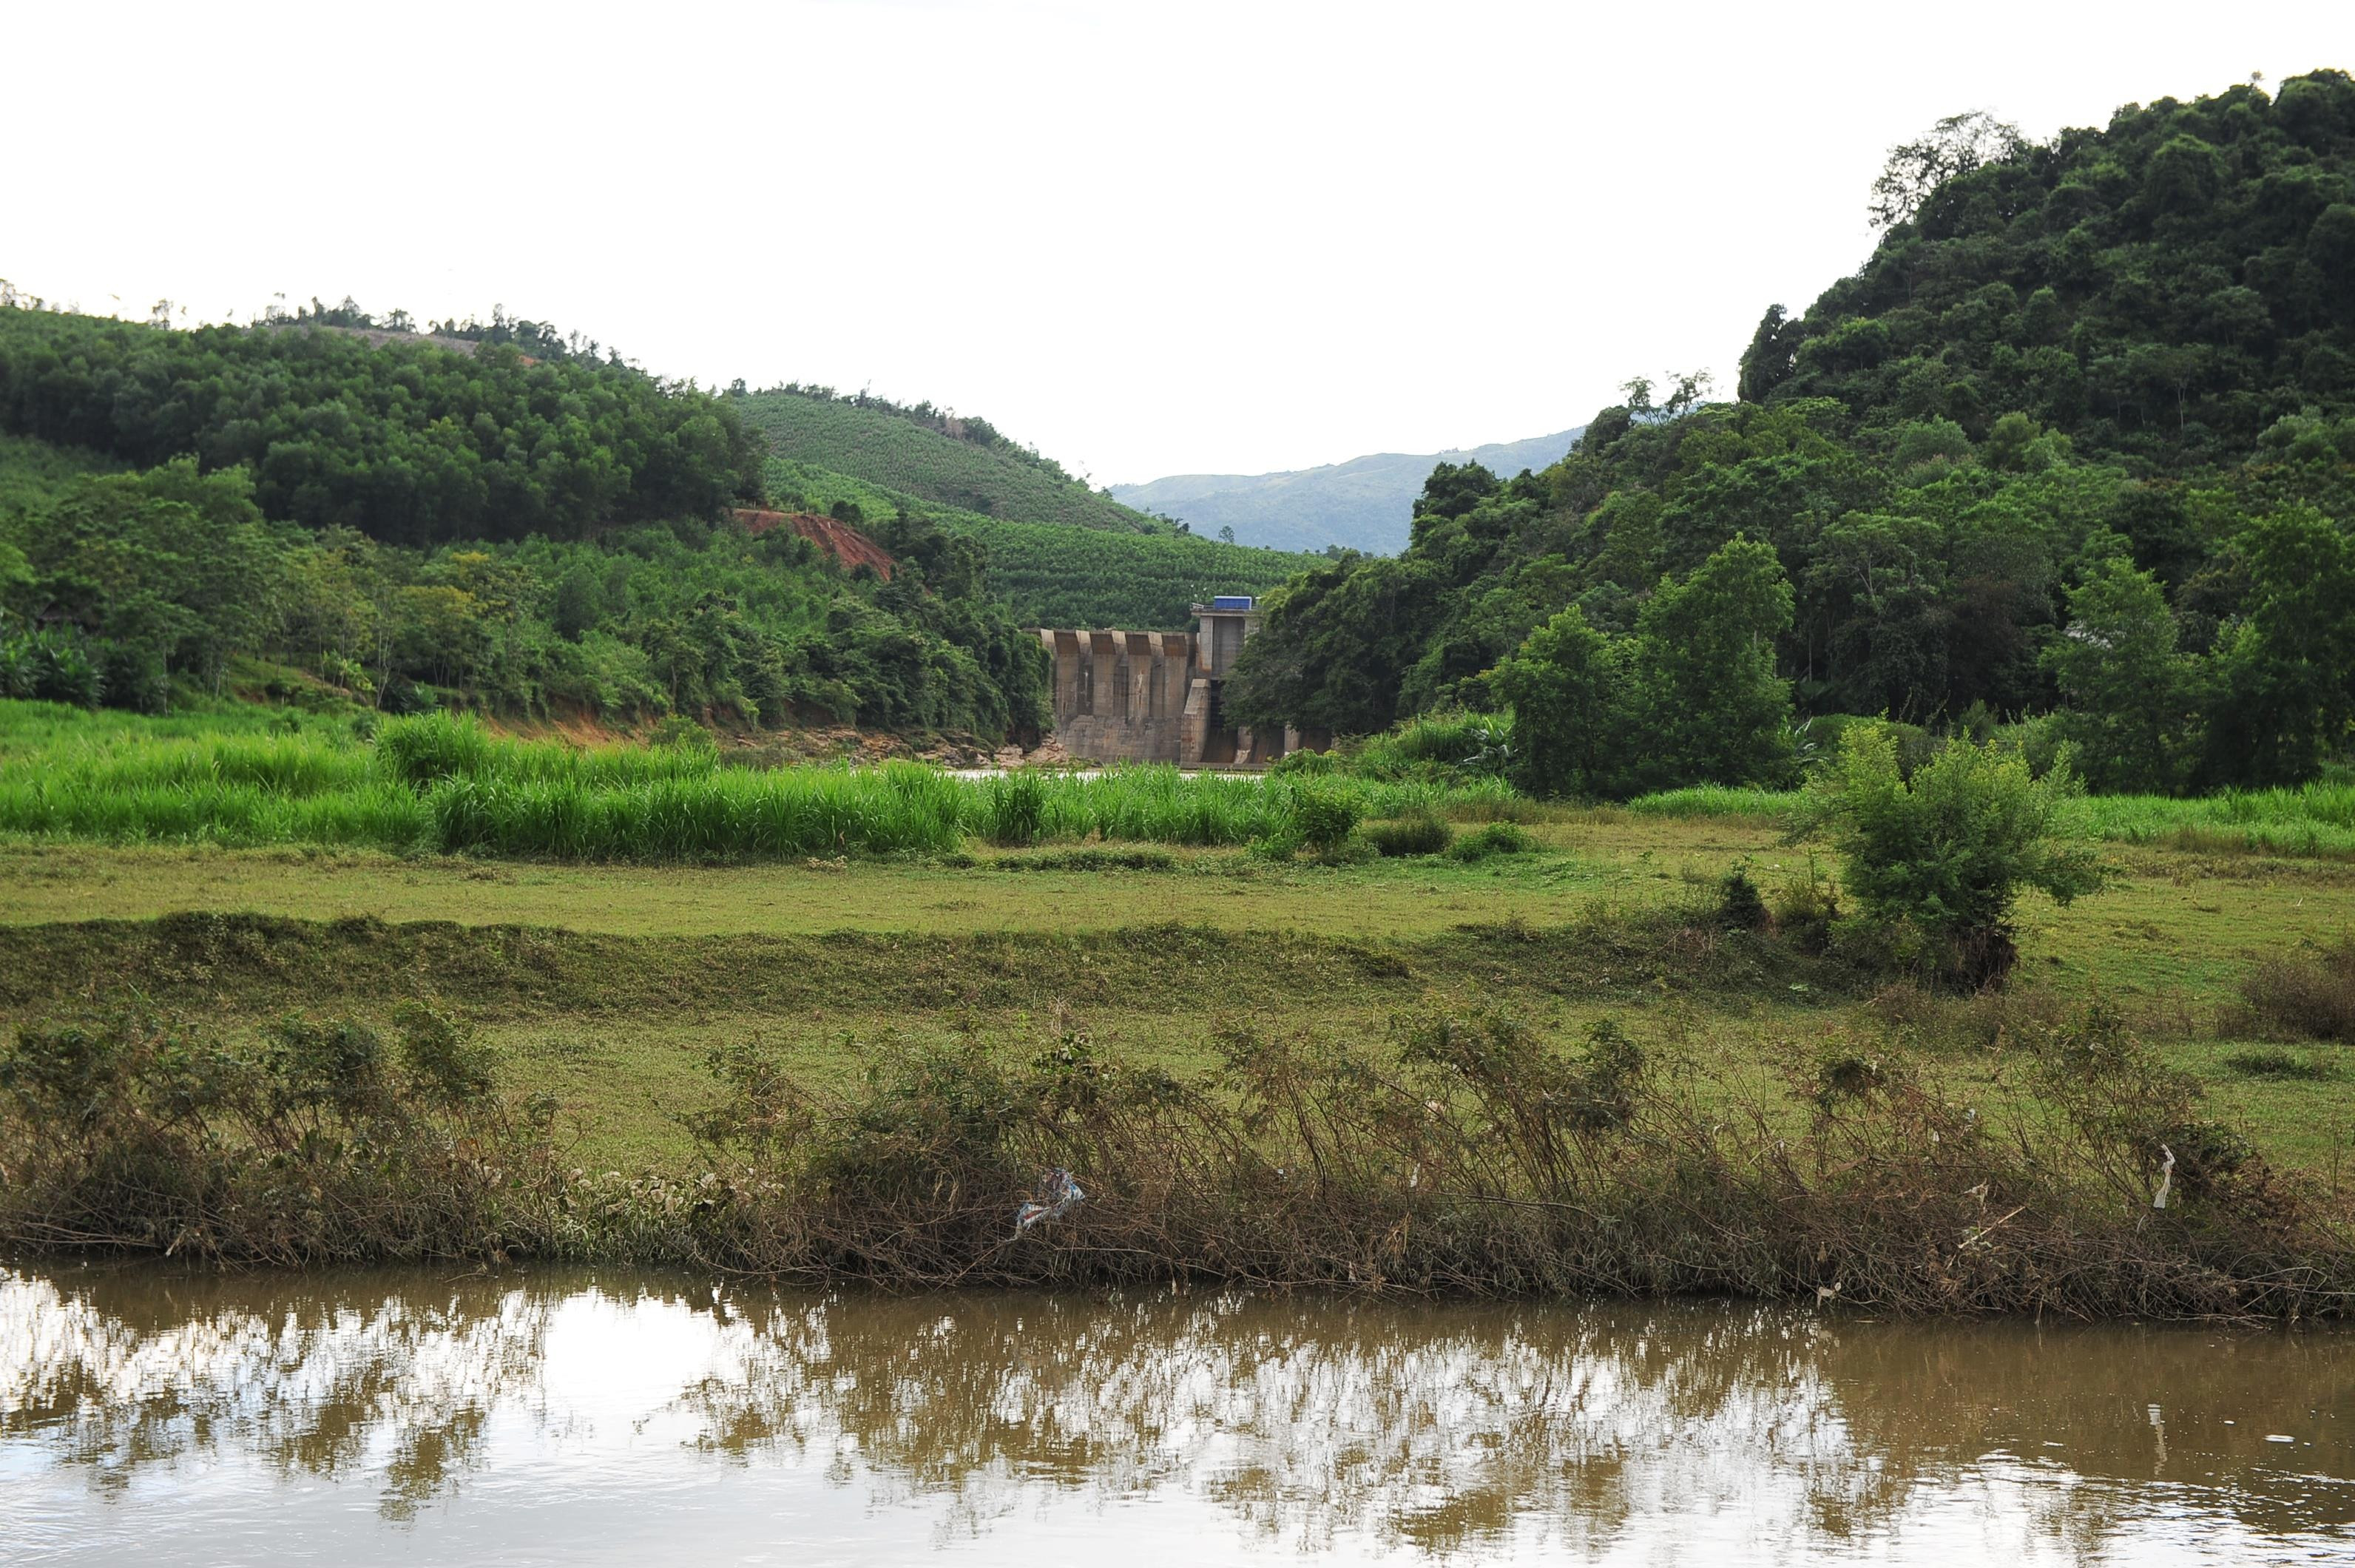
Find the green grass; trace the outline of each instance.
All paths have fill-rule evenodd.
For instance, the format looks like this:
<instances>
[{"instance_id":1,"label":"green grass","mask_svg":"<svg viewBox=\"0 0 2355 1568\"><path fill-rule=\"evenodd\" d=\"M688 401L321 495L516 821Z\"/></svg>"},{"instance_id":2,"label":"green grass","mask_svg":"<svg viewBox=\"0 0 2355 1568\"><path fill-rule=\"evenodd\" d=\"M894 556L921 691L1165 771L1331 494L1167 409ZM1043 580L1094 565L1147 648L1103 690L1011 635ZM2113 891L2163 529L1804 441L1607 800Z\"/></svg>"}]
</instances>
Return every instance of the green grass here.
<instances>
[{"instance_id":1,"label":"green grass","mask_svg":"<svg viewBox=\"0 0 2355 1568\"><path fill-rule=\"evenodd\" d=\"M495 738L471 720L436 715L386 721L372 746L326 725L266 732L193 720L72 719L53 705L0 704L0 834L32 839L128 844L298 845L564 860L776 859L845 854L949 854L973 837L997 843L1101 839L1231 847L1284 837L1293 827L1299 785L1288 779L1183 774L1166 765L1007 781L961 779L928 765L810 766L759 771L723 767L714 751L623 746L591 748ZM1348 781L1316 787L1343 793L1364 817L1454 812L1476 819L1509 814L1517 803L1503 785Z\"/></svg>"},{"instance_id":2,"label":"green grass","mask_svg":"<svg viewBox=\"0 0 2355 1568\"><path fill-rule=\"evenodd\" d=\"M2225 792L2196 799L2139 795L2087 796L2070 807L2078 833L2098 842L2355 859L2355 785L2316 784L2297 788ZM1645 795L1630 802L1628 809L1642 815L1687 819L1718 819L1777 824L1788 822L1803 802L1801 793L1715 786L1698 786Z\"/></svg>"},{"instance_id":3,"label":"green grass","mask_svg":"<svg viewBox=\"0 0 2355 1568\"><path fill-rule=\"evenodd\" d=\"M1684 819L1717 819L1776 823L1785 820L1801 802L1799 793L1706 785L1646 795L1628 803L1628 809L1641 815Z\"/></svg>"}]
</instances>

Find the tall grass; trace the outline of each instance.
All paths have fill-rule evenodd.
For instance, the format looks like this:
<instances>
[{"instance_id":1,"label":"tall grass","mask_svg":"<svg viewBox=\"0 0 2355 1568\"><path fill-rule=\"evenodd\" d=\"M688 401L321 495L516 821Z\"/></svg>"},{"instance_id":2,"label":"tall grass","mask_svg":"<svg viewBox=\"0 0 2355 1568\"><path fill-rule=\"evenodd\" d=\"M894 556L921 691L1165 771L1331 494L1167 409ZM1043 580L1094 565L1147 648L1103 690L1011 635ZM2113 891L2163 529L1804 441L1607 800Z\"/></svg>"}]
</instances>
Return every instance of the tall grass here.
<instances>
[{"instance_id":1,"label":"tall grass","mask_svg":"<svg viewBox=\"0 0 2355 1568\"><path fill-rule=\"evenodd\" d=\"M1721 818L1780 823L1787 818L1801 802L1800 793L1715 785L1700 785L1640 796L1627 803L1629 809L1639 814L1676 818Z\"/></svg>"},{"instance_id":2,"label":"tall grass","mask_svg":"<svg viewBox=\"0 0 2355 1568\"><path fill-rule=\"evenodd\" d=\"M389 1032L363 1020L282 1018L242 1050L197 1019L29 1023L0 1047L0 1145L12 1150L12 1180L0 1189L0 1245L50 1252L161 1253L240 1264L549 1256L895 1285L1137 1286L1176 1281L1500 1296L1737 1294L1908 1312L2299 1319L2348 1315L2355 1292L2346 1189L2273 1171L2232 1127L2200 1120L2200 1087L2104 1014L2022 1030L2008 1063L2030 1099L1986 1115L1897 1055L1865 1059L1836 1044L1744 1084L1730 1104L1689 1055L1598 1020L1576 1047L1497 1010L1401 1014L1383 1036L1335 1048L1228 1028L1214 1063L1181 1074L1099 1057L1082 1036L1039 1054L977 1040L882 1051L856 1084L801 1083L757 1043L714 1052L719 1094L684 1120L698 1156L683 1173L584 1176L552 1136L553 1101L498 1093L494 1061L454 1019L411 1006ZM1064 1199L1034 1231L1017 1223L1017 1205L1036 1192Z\"/></svg>"},{"instance_id":3,"label":"tall grass","mask_svg":"<svg viewBox=\"0 0 2355 1568\"><path fill-rule=\"evenodd\" d=\"M235 728L151 735L131 722L92 729L41 715L0 715L0 731L18 740L0 759L0 835L119 843L312 844L569 860L756 859L953 851L969 836L1008 846L1097 838L1218 848L1288 836L1304 787L1344 795L1364 818L1439 814L1474 821L1515 816L1531 808L1497 780L1470 784L1185 775L1167 766L1124 768L1099 773L964 780L926 765L816 766L758 772L726 768L709 748L573 747L497 738L469 719L429 715L387 721L371 745L327 727L272 733Z\"/></svg>"},{"instance_id":4,"label":"tall grass","mask_svg":"<svg viewBox=\"0 0 2355 1568\"><path fill-rule=\"evenodd\" d=\"M2076 835L2096 840L2199 849L2355 859L2355 785L2315 784L2296 788L2225 792L2196 798L2126 795L2088 796L2069 806L2071 824ZM1780 825L1791 819L1802 799L1798 793L1708 785L1658 793L1631 800L1627 807L1637 814L1679 818L1718 818Z\"/></svg>"}]
</instances>

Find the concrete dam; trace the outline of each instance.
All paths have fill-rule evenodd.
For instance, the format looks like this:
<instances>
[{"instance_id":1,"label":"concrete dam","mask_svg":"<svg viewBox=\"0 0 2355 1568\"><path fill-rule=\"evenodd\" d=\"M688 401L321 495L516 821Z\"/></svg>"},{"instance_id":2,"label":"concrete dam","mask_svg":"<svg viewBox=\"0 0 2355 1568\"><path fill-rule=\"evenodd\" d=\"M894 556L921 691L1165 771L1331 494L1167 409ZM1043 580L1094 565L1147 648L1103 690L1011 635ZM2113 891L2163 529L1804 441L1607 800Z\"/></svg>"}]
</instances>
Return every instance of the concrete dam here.
<instances>
[{"instance_id":1,"label":"concrete dam","mask_svg":"<svg viewBox=\"0 0 2355 1568\"><path fill-rule=\"evenodd\" d=\"M1082 761L1170 763L1183 767L1266 766L1293 750L1324 750L1330 736L1291 727L1272 733L1232 724L1221 709L1223 685L1245 640L1257 630L1262 618L1252 597L1235 595L1192 606L1199 630L1192 632L1038 629L1036 634L1053 659L1053 705L1055 735L1070 756Z\"/></svg>"}]
</instances>

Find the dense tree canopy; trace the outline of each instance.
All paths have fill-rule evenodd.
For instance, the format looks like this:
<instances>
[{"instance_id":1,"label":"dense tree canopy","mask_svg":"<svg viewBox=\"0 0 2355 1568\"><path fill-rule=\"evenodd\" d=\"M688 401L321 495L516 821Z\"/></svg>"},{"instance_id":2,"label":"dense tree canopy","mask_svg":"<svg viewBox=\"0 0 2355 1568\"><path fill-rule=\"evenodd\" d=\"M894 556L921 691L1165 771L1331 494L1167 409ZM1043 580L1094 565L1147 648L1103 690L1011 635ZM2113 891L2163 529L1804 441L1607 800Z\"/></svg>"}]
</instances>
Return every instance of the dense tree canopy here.
<instances>
[{"instance_id":1,"label":"dense tree canopy","mask_svg":"<svg viewBox=\"0 0 2355 1568\"><path fill-rule=\"evenodd\" d=\"M207 475L185 457L147 472L46 479L0 513L0 693L159 709L176 677L213 685L239 655L288 663L364 701L400 710L451 698L515 713L584 712L623 721L676 712L743 723L831 719L902 731L967 731L990 738L1035 730L1044 718L1045 656L983 592L979 547L920 523L893 523L875 530L899 564L889 582L868 571L849 576L790 529L754 536L730 523L683 521L610 529L594 540L467 541L422 550L383 543L346 527L314 531L263 518L242 466ZM0 476L31 454L21 443L1 451Z\"/></svg>"},{"instance_id":2,"label":"dense tree canopy","mask_svg":"<svg viewBox=\"0 0 2355 1568\"><path fill-rule=\"evenodd\" d=\"M552 340L506 321L452 326L439 340L391 337L380 344L331 313L250 327L222 325L193 331L19 308L0 310L0 430L92 450L144 468L189 455L205 474L243 466L263 516L317 527L347 526L386 542L421 546L468 539L575 538L610 524L711 516L730 500L758 494L760 443L724 401L584 353L545 358Z\"/></svg>"},{"instance_id":3,"label":"dense tree canopy","mask_svg":"<svg viewBox=\"0 0 2355 1568\"><path fill-rule=\"evenodd\" d=\"M2337 70L2286 80L2273 96L2250 84L2186 104L2171 100L2120 110L2105 130L2067 130L2047 144L2030 144L1980 117L1959 117L1893 155L1874 209L1891 223L1870 261L1794 319L1774 306L1742 359L1742 396L1752 400L1835 397L1866 430L1945 418L1977 442L2012 411L2070 436L2083 454L2123 459L2137 474L2232 460L2277 421L2307 411L2355 411L2355 80Z\"/></svg>"},{"instance_id":4,"label":"dense tree canopy","mask_svg":"<svg viewBox=\"0 0 2355 1568\"><path fill-rule=\"evenodd\" d=\"M1439 466L1416 507L1411 547L1396 560L1346 559L1306 572L1273 597L1268 624L1244 649L1228 699L1238 718L1366 733L1444 705L1512 707L1525 734L1521 764L1550 789L1609 795L1654 783L1776 776L1787 753L1764 746L1710 755L1711 736L1755 731L1732 714L1866 715L1979 730L2007 719L2041 724L2102 787L2167 790L2303 780L2345 747L2355 700L2355 82L2328 71L2282 84L2122 112L2111 127L2030 146L1997 124L1960 116L1897 154L1881 189L1890 223L1871 261L1798 317L1770 310L1743 360L1739 403L1702 404L1696 376L1658 404L1641 379L1552 469L1504 481L1476 467ZM1729 594L1737 559L1755 613L1687 608L1698 582Z\"/></svg>"}]
</instances>

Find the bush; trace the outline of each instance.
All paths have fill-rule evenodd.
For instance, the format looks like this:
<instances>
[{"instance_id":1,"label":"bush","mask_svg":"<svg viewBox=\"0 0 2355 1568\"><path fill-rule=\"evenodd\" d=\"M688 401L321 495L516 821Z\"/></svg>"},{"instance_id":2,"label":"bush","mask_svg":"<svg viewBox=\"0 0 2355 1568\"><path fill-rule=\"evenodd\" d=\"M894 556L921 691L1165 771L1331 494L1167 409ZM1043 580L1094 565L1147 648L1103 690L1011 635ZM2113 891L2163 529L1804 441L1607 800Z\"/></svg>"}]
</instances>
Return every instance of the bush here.
<instances>
[{"instance_id":1,"label":"bush","mask_svg":"<svg viewBox=\"0 0 2355 1568\"><path fill-rule=\"evenodd\" d=\"M1362 829L1364 838L1383 857L1429 856L1447 851L1454 838L1453 829L1437 816L1427 815L1390 821L1369 823Z\"/></svg>"},{"instance_id":2,"label":"bush","mask_svg":"<svg viewBox=\"0 0 2355 1568\"><path fill-rule=\"evenodd\" d=\"M147 714L162 714L169 708L170 682L162 657L149 649L121 643L101 643L96 650L100 669L102 699L108 706Z\"/></svg>"},{"instance_id":3,"label":"bush","mask_svg":"<svg viewBox=\"0 0 2355 1568\"><path fill-rule=\"evenodd\" d=\"M2240 989L2243 1003L2260 1027L2295 1038L2340 1041L2355 1040L2355 937L2343 936L2331 945L2305 953L2269 955L2259 960L2243 977Z\"/></svg>"},{"instance_id":4,"label":"bush","mask_svg":"<svg viewBox=\"0 0 2355 1568\"><path fill-rule=\"evenodd\" d=\"M1720 883L1719 919L1722 924L1734 929L1756 930L1767 924L1770 917L1764 900L1744 867L1737 866L1727 872Z\"/></svg>"},{"instance_id":5,"label":"bush","mask_svg":"<svg viewBox=\"0 0 2355 1568\"><path fill-rule=\"evenodd\" d=\"M1502 822L1489 824L1456 840L1446 852L1454 859L1469 863L1497 855L1515 855L1531 852L1536 847L1536 842L1529 833L1516 825Z\"/></svg>"},{"instance_id":6,"label":"bush","mask_svg":"<svg viewBox=\"0 0 2355 1568\"><path fill-rule=\"evenodd\" d=\"M1304 846L1320 854L1331 854L1340 849L1357 827L1361 811L1356 796L1321 779L1303 778L1293 785L1290 803L1291 826Z\"/></svg>"},{"instance_id":7,"label":"bush","mask_svg":"<svg viewBox=\"0 0 2355 1568\"><path fill-rule=\"evenodd\" d=\"M1794 880L1779 890L1769 910L1774 930L1786 942L1802 953L1818 956L1829 949L1833 929L1840 915L1834 889L1811 871L1805 880Z\"/></svg>"},{"instance_id":8,"label":"bush","mask_svg":"<svg viewBox=\"0 0 2355 1568\"><path fill-rule=\"evenodd\" d=\"M1921 942L1895 941L1892 951L1920 950L1937 978L1972 989L2001 983L2018 960L2009 917L2020 891L2038 888L2064 903L2100 886L2100 869L2087 853L2058 841L2062 807L2076 792L2075 777L2063 769L2035 779L2025 759L2008 749L1955 738L1906 778L1896 737L1881 725L1848 730L1837 760L1812 785L1807 825L1828 827L1843 858L1843 882L1868 921L1891 932L1918 932Z\"/></svg>"},{"instance_id":9,"label":"bush","mask_svg":"<svg viewBox=\"0 0 2355 1568\"><path fill-rule=\"evenodd\" d=\"M99 661L79 635L65 631L40 631L0 641L0 696L56 702L88 709L97 708L105 691L104 673Z\"/></svg>"},{"instance_id":10,"label":"bush","mask_svg":"<svg viewBox=\"0 0 2355 1568\"><path fill-rule=\"evenodd\" d=\"M453 1023L419 1006L401 1013L396 1050L368 1023L290 1015L270 1024L254 1048L235 1047L198 1025L124 1015L99 1022L23 1027L0 1053L0 1143L11 1150L11 1183L0 1191L0 1242L153 1252L209 1261L290 1266L325 1262L497 1256L525 1238L548 1234L546 1197L562 1176L546 1138L554 1102L511 1104L492 1095L487 1056Z\"/></svg>"}]
</instances>

